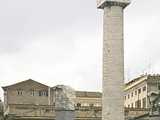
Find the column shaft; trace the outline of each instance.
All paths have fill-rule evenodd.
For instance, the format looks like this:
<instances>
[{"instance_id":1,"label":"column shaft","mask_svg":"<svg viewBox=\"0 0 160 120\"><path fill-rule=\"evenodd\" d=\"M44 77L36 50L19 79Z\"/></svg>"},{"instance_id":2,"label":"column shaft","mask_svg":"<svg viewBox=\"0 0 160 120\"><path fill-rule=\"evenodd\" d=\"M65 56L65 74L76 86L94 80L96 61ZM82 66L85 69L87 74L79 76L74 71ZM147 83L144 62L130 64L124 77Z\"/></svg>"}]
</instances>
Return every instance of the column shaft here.
<instances>
[{"instance_id":1,"label":"column shaft","mask_svg":"<svg viewBox=\"0 0 160 120\"><path fill-rule=\"evenodd\" d=\"M124 78L124 56L123 37L123 7L119 6L108 6L104 7L104 29L103 27L104 32L103 51L103 86L102 111L102 119L105 120L124 120L124 104L123 100L124 98L123 94Z\"/></svg>"}]
</instances>

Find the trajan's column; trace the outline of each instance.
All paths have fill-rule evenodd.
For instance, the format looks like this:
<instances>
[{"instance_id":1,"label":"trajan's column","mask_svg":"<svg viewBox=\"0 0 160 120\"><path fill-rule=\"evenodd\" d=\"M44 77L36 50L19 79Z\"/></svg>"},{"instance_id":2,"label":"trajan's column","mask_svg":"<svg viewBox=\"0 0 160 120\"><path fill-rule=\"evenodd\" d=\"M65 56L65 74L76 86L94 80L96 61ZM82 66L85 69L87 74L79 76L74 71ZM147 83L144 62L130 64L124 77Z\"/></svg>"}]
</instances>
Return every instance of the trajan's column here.
<instances>
[{"instance_id":1,"label":"trajan's column","mask_svg":"<svg viewBox=\"0 0 160 120\"><path fill-rule=\"evenodd\" d=\"M102 108L102 120L124 120L124 96L123 92L124 84L124 57L123 36L123 9L131 2L128 0L98 0L98 8L103 9L104 11L103 35L103 83L103 87Z\"/></svg>"}]
</instances>

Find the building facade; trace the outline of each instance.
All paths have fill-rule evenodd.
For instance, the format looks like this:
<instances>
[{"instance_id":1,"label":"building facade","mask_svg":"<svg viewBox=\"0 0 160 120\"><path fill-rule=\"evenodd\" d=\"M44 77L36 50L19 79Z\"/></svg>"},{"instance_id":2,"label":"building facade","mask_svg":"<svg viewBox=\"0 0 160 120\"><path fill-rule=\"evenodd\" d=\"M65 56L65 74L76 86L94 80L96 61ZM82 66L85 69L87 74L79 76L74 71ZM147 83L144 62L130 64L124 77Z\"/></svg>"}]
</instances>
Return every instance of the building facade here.
<instances>
[{"instance_id":1,"label":"building facade","mask_svg":"<svg viewBox=\"0 0 160 120\"><path fill-rule=\"evenodd\" d=\"M29 79L29 80L24 81L8 86L2 87L4 91L4 115L9 119L11 118L17 120L26 120L24 119L30 120L34 119L35 120L44 120L49 119L54 120L55 118L55 91L54 87L50 87L33 80ZM125 103L124 101L125 111L125 117L127 118L131 118L141 116L148 113L150 106L150 98L147 96L151 93L159 93L160 91L160 76L158 75L143 75L125 84L125 90L124 88L125 97L124 95ZM76 91L76 101L75 105L76 111L76 119L79 120L101 120L102 112L102 94L99 92Z\"/></svg>"},{"instance_id":2,"label":"building facade","mask_svg":"<svg viewBox=\"0 0 160 120\"><path fill-rule=\"evenodd\" d=\"M8 86L2 87L4 91L4 114L8 119L12 118L13 119L21 120L28 119L33 119L40 120L38 119L44 120L49 119L54 120L55 118L55 108L54 110L55 104L55 94L54 87L50 87L46 85L40 83L30 79L25 81L24 81ZM101 118L101 93L97 92L76 91L76 105L75 103L76 111L76 119L83 120L89 120L93 119L100 120Z\"/></svg>"},{"instance_id":3,"label":"building facade","mask_svg":"<svg viewBox=\"0 0 160 120\"><path fill-rule=\"evenodd\" d=\"M145 109L150 108L150 100L148 96L150 93L155 92L160 92L160 75L144 75L142 76L141 76L129 82L125 85L125 95L124 100L125 98L125 102L124 104L126 108L141 108Z\"/></svg>"}]
</instances>

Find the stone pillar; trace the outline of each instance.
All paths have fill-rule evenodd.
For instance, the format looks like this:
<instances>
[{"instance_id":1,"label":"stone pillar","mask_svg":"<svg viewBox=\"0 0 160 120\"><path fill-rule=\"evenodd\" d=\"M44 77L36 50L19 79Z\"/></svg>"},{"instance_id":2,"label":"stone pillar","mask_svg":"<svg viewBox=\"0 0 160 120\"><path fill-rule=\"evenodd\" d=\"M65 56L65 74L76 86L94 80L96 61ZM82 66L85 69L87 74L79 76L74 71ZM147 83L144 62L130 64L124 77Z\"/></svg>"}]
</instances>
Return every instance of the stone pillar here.
<instances>
[{"instance_id":1,"label":"stone pillar","mask_svg":"<svg viewBox=\"0 0 160 120\"><path fill-rule=\"evenodd\" d=\"M102 108L102 120L124 120L124 95L123 91L124 87L124 57L123 36L123 9L130 3L129 0L99 0L98 3L98 8L103 9L104 11L103 36L103 87Z\"/></svg>"},{"instance_id":2,"label":"stone pillar","mask_svg":"<svg viewBox=\"0 0 160 120\"><path fill-rule=\"evenodd\" d=\"M71 88L67 86L61 85L59 85L55 87L55 107L56 117L55 115L56 120L74 120L75 118L75 100L76 98L75 91Z\"/></svg>"}]
</instances>

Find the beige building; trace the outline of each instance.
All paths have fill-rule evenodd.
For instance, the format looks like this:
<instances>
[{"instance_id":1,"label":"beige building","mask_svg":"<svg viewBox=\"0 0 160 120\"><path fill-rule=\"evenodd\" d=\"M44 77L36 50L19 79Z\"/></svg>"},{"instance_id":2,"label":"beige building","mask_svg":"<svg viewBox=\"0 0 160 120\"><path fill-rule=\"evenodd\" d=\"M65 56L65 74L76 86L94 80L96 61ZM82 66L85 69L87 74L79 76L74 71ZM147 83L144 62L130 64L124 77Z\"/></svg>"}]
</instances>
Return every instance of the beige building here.
<instances>
[{"instance_id":1,"label":"beige building","mask_svg":"<svg viewBox=\"0 0 160 120\"><path fill-rule=\"evenodd\" d=\"M54 120L55 116L55 111L54 107L55 103L54 90L54 86L53 88L35 81L30 79L25 81L24 81L8 86L2 87L4 91L4 113L8 118L13 117L11 118L19 120L26 119L34 119L39 120L39 119L43 120L50 119ZM101 93L97 92L76 91L76 105L75 103L76 111L76 119L83 120L95 120L93 119L100 120L101 118Z\"/></svg>"},{"instance_id":2,"label":"beige building","mask_svg":"<svg viewBox=\"0 0 160 120\"><path fill-rule=\"evenodd\" d=\"M31 120L33 119L38 120L44 120L49 119L54 120L55 116L55 108L54 110L55 102L55 91L54 87L50 87L46 85L40 83L30 79L25 81L24 81L8 86L2 87L4 91L4 112L5 116L10 117L8 118L12 117L16 120L26 120L24 119ZM129 82L125 85L125 97L124 95L125 101L124 106L126 107L125 111L125 115L128 117L134 116L143 115L143 113L147 113L149 111L146 109L141 109L144 108L149 108L150 103L149 102L148 94L152 92L159 92L160 88L160 75L143 75ZM75 103L76 111L76 120L101 120L102 104L102 94L99 92L76 91L76 105Z\"/></svg>"},{"instance_id":3,"label":"beige building","mask_svg":"<svg viewBox=\"0 0 160 120\"><path fill-rule=\"evenodd\" d=\"M143 75L139 77L135 79L134 79L126 84L125 87L125 98L124 96L125 102L125 107L128 108L149 108L150 102L148 95L153 92L159 92L160 90L160 75Z\"/></svg>"}]
</instances>

